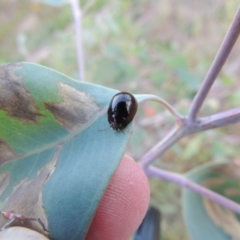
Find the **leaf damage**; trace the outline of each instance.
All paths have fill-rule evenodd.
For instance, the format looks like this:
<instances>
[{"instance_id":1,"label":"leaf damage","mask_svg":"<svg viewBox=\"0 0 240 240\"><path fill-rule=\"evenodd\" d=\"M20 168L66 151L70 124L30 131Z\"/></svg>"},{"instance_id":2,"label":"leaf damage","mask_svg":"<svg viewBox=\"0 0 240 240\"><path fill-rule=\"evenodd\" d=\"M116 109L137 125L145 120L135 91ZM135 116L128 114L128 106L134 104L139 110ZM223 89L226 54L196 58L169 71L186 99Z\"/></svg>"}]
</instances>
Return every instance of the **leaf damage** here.
<instances>
[{"instance_id":1,"label":"leaf damage","mask_svg":"<svg viewBox=\"0 0 240 240\"><path fill-rule=\"evenodd\" d=\"M0 139L0 166L4 163L8 161L9 160L15 159L19 156L18 155L14 153L10 146L4 141Z\"/></svg>"},{"instance_id":2,"label":"leaf damage","mask_svg":"<svg viewBox=\"0 0 240 240\"><path fill-rule=\"evenodd\" d=\"M11 117L19 120L27 124L37 124L38 120L41 115L37 106L31 94L27 89L24 84L21 77L16 75L15 71L23 66L19 63L14 63L12 64L7 64L0 66L0 110L6 111L7 115Z\"/></svg>"},{"instance_id":3,"label":"leaf damage","mask_svg":"<svg viewBox=\"0 0 240 240\"><path fill-rule=\"evenodd\" d=\"M48 221L47 217L45 213L44 206L42 198L42 191L45 184L49 177L55 169L56 164L58 159L61 148L59 147L50 161L41 168L38 172L35 178L31 179L27 177L21 180L14 188L12 192L5 201L5 204L2 206L1 211L13 211L18 214L20 214L24 216L38 219L38 217L47 229L48 225ZM33 229L46 235L46 233L42 227L38 222L34 221L24 221L24 223L20 225L32 229ZM6 223L6 219L0 216L0 226L2 226ZM18 220L11 225L16 226L20 224Z\"/></svg>"},{"instance_id":4,"label":"leaf damage","mask_svg":"<svg viewBox=\"0 0 240 240\"><path fill-rule=\"evenodd\" d=\"M62 99L62 102L52 103L45 103L45 107L54 115L56 119L70 131L74 132L74 131L90 121L96 114L96 113L101 111L101 107L96 103L91 95L83 91L76 90L76 89L64 83L59 83L59 95Z\"/></svg>"},{"instance_id":5,"label":"leaf damage","mask_svg":"<svg viewBox=\"0 0 240 240\"><path fill-rule=\"evenodd\" d=\"M1 196L8 186L10 181L10 173L6 172L7 173L1 173L0 176L0 196Z\"/></svg>"}]
</instances>

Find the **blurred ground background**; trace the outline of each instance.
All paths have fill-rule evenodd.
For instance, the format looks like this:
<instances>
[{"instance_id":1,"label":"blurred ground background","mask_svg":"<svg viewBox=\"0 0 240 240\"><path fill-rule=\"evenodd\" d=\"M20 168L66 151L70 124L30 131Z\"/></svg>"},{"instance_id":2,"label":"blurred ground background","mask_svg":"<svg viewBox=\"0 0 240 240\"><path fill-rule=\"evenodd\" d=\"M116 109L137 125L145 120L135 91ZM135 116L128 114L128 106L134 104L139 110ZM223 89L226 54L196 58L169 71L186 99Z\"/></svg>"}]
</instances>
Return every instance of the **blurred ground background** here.
<instances>
[{"instance_id":1,"label":"blurred ground background","mask_svg":"<svg viewBox=\"0 0 240 240\"><path fill-rule=\"evenodd\" d=\"M183 114L185 114L205 74L208 69L233 18L239 4L237 0L180 0L134 0L130 1L106 0L85 1L81 2L84 11L83 22L83 40L87 81L109 87L134 93L149 93L158 95L166 99ZM77 70L74 28L70 6L53 7L36 1L24 0L0 0L0 64L8 62L23 61L29 61L41 64L54 69L74 78L78 77ZM177 172L183 173L203 163L211 161L216 162L224 160L233 161L240 159L239 149L240 143L240 123L232 126L210 131L184 138L154 164L159 167ZM173 119L162 107L152 103L147 103L141 106L136 121L136 127L127 151L136 160L167 133L174 123ZM240 96L239 78L240 72L240 42L239 39L207 99L201 112L201 116L205 116L224 110L239 106ZM181 189L172 183L156 180L151 180L152 196L152 204L160 209L163 215L162 230L162 240L189 239L184 224L181 213Z\"/></svg>"}]
</instances>

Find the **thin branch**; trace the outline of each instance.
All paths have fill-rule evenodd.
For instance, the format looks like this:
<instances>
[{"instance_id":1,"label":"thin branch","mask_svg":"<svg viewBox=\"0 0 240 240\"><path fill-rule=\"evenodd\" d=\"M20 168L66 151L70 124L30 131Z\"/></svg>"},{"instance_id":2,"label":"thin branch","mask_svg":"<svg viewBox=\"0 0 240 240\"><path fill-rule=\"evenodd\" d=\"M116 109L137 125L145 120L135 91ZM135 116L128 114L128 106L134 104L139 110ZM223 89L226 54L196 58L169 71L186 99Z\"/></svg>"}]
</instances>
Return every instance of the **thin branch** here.
<instances>
[{"instance_id":1,"label":"thin branch","mask_svg":"<svg viewBox=\"0 0 240 240\"><path fill-rule=\"evenodd\" d=\"M84 81L85 81L84 61L82 42L82 14L79 2L79 0L70 0L71 7L74 20L76 36L77 57L78 64L78 68L79 80Z\"/></svg>"},{"instance_id":2,"label":"thin branch","mask_svg":"<svg viewBox=\"0 0 240 240\"><path fill-rule=\"evenodd\" d=\"M196 122L196 117L198 112L212 85L217 75L221 69L229 54L235 43L240 32L240 8L239 8L233 21L225 37L216 57L215 58L211 67L205 78L205 79L192 104L190 108L188 117L184 118L169 104L164 100L160 98L156 97L152 95L139 95L137 100L142 101L151 99L159 102L169 110L177 119L177 123L173 130L163 139L144 155L142 157L139 162L139 163L144 170L157 158L162 156L168 149L182 137L190 134L231 124L238 122L240 119L240 114L238 108L214 115L207 118L203 118ZM150 97L146 100L146 96Z\"/></svg>"},{"instance_id":3,"label":"thin branch","mask_svg":"<svg viewBox=\"0 0 240 240\"><path fill-rule=\"evenodd\" d=\"M232 23L228 31L212 64L203 82L203 83L195 97L191 105L189 112L189 119L192 121L196 121L197 115L210 89L225 62L231 51L239 35L240 31L240 8L238 8L238 10Z\"/></svg>"},{"instance_id":4,"label":"thin branch","mask_svg":"<svg viewBox=\"0 0 240 240\"><path fill-rule=\"evenodd\" d=\"M154 101L158 102L168 110L169 110L170 113L178 119L180 120L184 117L179 113L165 100L164 99L154 95L148 94L138 94L137 96L136 94L138 101L138 102L142 102L151 100Z\"/></svg>"},{"instance_id":5,"label":"thin branch","mask_svg":"<svg viewBox=\"0 0 240 240\"><path fill-rule=\"evenodd\" d=\"M139 164L145 172L146 173L148 167L155 159L163 154L175 143L181 138L186 135L183 128L180 128L178 124L175 124L174 128L157 144L151 149L141 157L140 161L138 162Z\"/></svg>"},{"instance_id":6,"label":"thin branch","mask_svg":"<svg viewBox=\"0 0 240 240\"><path fill-rule=\"evenodd\" d=\"M146 153L142 157L139 162L140 166L145 170L148 166L150 164L157 158L162 156L170 147L180 139L185 136L195 133L205 131L207 130L225 126L240 122L240 108L236 108L230 110L213 115L208 117L202 118L197 122L193 122L187 118L183 118L178 120L174 128L157 144Z\"/></svg>"},{"instance_id":7,"label":"thin branch","mask_svg":"<svg viewBox=\"0 0 240 240\"><path fill-rule=\"evenodd\" d=\"M157 178L162 179L173 182L180 186L185 187L198 193L203 196L208 198L217 203L225 207L230 209L235 212L240 214L240 205L233 201L223 196L204 187L188 179L184 176L180 174L170 172L170 171L159 169L155 167L151 166L147 169L146 173L149 178Z\"/></svg>"},{"instance_id":8,"label":"thin branch","mask_svg":"<svg viewBox=\"0 0 240 240\"><path fill-rule=\"evenodd\" d=\"M225 126L234 124L240 122L240 108L236 108L234 109L228 110L224 112L219 113L208 117L202 118L199 121L188 133L189 134L195 133L201 131L205 131L205 130L217 128Z\"/></svg>"}]
</instances>

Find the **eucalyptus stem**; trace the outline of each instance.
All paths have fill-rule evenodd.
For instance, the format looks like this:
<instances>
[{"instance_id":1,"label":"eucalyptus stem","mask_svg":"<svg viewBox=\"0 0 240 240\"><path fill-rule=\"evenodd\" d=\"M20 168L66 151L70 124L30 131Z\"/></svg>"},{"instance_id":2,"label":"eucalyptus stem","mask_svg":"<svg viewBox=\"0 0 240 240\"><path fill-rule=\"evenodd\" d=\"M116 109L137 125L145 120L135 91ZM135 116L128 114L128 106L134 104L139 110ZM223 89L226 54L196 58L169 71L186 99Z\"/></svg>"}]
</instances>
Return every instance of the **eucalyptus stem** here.
<instances>
[{"instance_id":1,"label":"eucalyptus stem","mask_svg":"<svg viewBox=\"0 0 240 240\"><path fill-rule=\"evenodd\" d=\"M189 134L196 133L196 132L205 131L209 129L212 129L234 124L240 122L240 108L236 108L234 109L233 109L222 112L203 118L199 119L198 123L196 124L194 124L194 126L189 132Z\"/></svg>"},{"instance_id":2,"label":"eucalyptus stem","mask_svg":"<svg viewBox=\"0 0 240 240\"><path fill-rule=\"evenodd\" d=\"M73 15L75 28L76 36L77 57L78 72L79 76L79 80L84 81L86 81L85 80L84 59L82 41L82 14L79 2L79 0L70 0L70 4L72 9L72 13Z\"/></svg>"},{"instance_id":3,"label":"eucalyptus stem","mask_svg":"<svg viewBox=\"0 0 240 240\"><path fill-rule=\"evenodd\" d=\"M183 128L179 127L179 125L177 124L175 124L174 128L157 144L149 151L143 155L138 163L146 173L149 166L156 158L161 156L162 155L175 143L181 138L185 135L184 130Z\"/></svg>"},{"instance_id":4,"label":"eucalyptus stem","mask_svg":"<svg viewBox=\"0 0 240 240\"><path fill-rule=\"evenodd\" d=\"M240 8L239 7L236 15L228 31L211 67L190 108L189 112L189 116L183 117L169 104L165 100L161 99L158 101L168 109L175 116L177 120L176 125L172 131L162 140L153 147L146 153L142 157L138 163L143 167L144 171L155 159L160 157L176 142L183 137L194 133L228 125L239 122L240 120L240 108L230 110L207 117L200 119L196 122L196 117L198 112L212 85L217 75L221 69L229 54L235 43L240 32ZM149 99L155 100L157 99L157 97L154 99L151 95Z\"/></svg>"},{"instance_id":5,"label":"eucalyptus stem","mask_svg":"<svg viewBox=\"0 0 240 240\"><path fill-rule=\"evenodd\" d=\"M147 169L146 173L149 178L158 178L173 182L180 186L185 187L198 193L202 196L206 197L211 200L218 203L223 206L230 209L235 212L240 214L240 205L233 201L223 196L192 181L188 179L184 176L180 174L175 173L165 170L159 169L153 166L151 166Z\"/></svg>"},{"instance_id":6,"label":"eucalyptus stem","mask_svg":"<svg viewBox=\"0 0 240 240\"><path fill-rule=\"evenodd\" d=\"M205 131L211 129L217 128L229 125L240 122L240 108L236 108L234 109L228 110L214 115L199 119L198 122L193 122L188 117L184 118L178 119L173 129L158 143L142 156L138 164L145 170L148 166L158 158L162 156L170 147L183 137L189 135L199 132Z\"/></svg>"},{"instance_id":7,"label":"eucalyptus stem","mask_svg":"<svg viewBox=\"0 0 240 240\"><path fill-rule=\"evenodd\" d=\"M202 85L196 95L191 105L189 112L189 119L192 121L196 121L197 115L209 91L221 69L229 55L239 35L240 31L240 8L238 8L237 12L233 21L225 37L215 58L204 80Z\"/></svg>"},{"instance_id":8,"label":"eucalyptus stem","mask_svg":"<svg viewBox=\"0 0 240 240\"><path fill-rule=\"evenodd\" d=\"M154 95L148 94L138 94L137 97L139 102L149 101L150 100L155 101L159 103L164 107L177 119L181 120L184 117L173 108L175 107L173 107L165 100L164 99ZM142 101L141 99L142 97Z\"/></svg>"}]
</instances>

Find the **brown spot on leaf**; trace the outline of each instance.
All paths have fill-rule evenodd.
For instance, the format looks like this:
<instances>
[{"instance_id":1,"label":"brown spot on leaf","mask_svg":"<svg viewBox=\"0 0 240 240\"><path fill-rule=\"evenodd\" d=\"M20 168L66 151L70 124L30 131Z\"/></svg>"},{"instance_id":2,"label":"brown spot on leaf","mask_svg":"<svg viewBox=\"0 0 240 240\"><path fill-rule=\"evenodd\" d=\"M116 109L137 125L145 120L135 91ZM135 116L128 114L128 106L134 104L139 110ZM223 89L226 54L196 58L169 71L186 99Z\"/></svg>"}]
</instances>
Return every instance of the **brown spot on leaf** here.
<instances>
[{"instance_id":1,"label":"brown spot on leaf","mask_svg":"<svg viewBox=\"0 0 240 240\"><path fill-rule=\"evenodd\" d=\"M48 220L45 213L43 206L42 196L42 192L44 185L55 168L61 148L60 146L57 151L54 155L51 161L44 165L38 172L38 173L34 179L28 179L27 177L20 182L17 186L15 186L13 191L10 196L6 199L1 211L13 211L18 214L28 217L40 218L46 228L48 228ZM42 233L47 234L43 230L41 225L37 222L31 221L27 221L23 223L16 221L10 226L19 226L19 225L27 227ZM8 221L4 218L0 217L0 227L4 225Z\"/></svg>"},{"instance_id":2,"label":"brown spot on leaf","mask_svg":"<svg viewBox=\"0 0 240 240\"><path fill-rule=\"evenodd\" d=\"M11 160L16 158L19 157L15 154L7 143L0 139L0 166L5 162L9 160Z\"/></svg>"},{"instance_id":3,"label":"brown spot on leaf","mask_svg":"<svg viewBox=\"0 0 240 240\"><path fill-rule=\"evenodd\" d=\"M99 105L98 106L91 95L84 92L79 91L72 87L63 83L59 83L59 94L62 98L61 102L55 103L45 103L45 107L50 111L61 124L71 131L73 131L78 128L87 123L102 109Z\"/></svg>"},{"instance_id":4,"label":"brown spot on leaf","mask_svg":"<svg viewBox=\"0 0 240 240\"><path fill-rule=\"evenodd\" d=\"M203 200L204 206L208 215L215 224L224 232L229 235L231 239L235 240L239 240L240 232L240 224L238 219L235 213L229 209L225 208L224 208L217 203L210 200L211 199L203 198Z\"/></svg>"},{"instance_id":5,"label":"brown spot on leaf","mask_svg":"<svg viewBox=\"0 0 240 240\"><path fill-rule=\"evenodd\" d=\"M41 115L37 106L29 91L26 88L22 80L22 78L16 75L15 72L18 68L21 68L21 64L17 63L12 64L7 64L0 66L0 110L5 110L8 116L15 118L23 122L28 123L37 123L38 119Z\"/></svg>"},{"instance_id":6,"label":"brown spot on leaf","mask_svg":"<svg viewBox=\"0 0 240 240\"><path fill-rule=\"evenodd\" d=\"M7 187L9 183L10 179L10 173L1 173L0 176L0 196L1 196Z\"/></svg>"}]
</instances>

